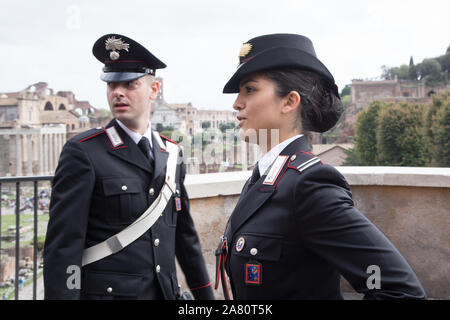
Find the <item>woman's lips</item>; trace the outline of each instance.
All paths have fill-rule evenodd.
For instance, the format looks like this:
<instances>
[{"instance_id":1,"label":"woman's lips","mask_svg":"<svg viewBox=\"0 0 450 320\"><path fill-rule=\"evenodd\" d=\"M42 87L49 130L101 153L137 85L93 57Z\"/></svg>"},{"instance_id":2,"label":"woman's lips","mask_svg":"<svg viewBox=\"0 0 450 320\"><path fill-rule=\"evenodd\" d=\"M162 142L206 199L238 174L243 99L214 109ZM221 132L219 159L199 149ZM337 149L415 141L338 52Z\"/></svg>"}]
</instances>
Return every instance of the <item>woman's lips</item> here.
<instances>
[{"instance_id":1,"label":"woman's lips","mask_svg":"<svg viewBox=\"0 0 450 320\"><path fill-rule=\"evenodd\" d=\"M239 122L239 125L241 128L245 120L248 120L244 117L237 117L237 118Z\"/></svg>"}]
</instances>

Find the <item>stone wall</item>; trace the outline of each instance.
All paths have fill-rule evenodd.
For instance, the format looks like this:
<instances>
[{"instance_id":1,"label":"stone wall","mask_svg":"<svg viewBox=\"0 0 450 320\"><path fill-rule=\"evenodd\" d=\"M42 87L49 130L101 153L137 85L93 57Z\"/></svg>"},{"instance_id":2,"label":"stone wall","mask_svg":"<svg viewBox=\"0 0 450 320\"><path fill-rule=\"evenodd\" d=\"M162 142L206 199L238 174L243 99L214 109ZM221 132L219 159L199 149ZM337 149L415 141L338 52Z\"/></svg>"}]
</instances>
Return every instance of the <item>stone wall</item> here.
<instances>
[{"instance_id":1,"label":"stone wall","mask_svg":"<svg viewBox=\"0 0 450 320\"><path fill-rule=\"evenodd\" d=\"M450 169L446 168L367 167L337 167L346 178L351 187L356 207L372 221L390 240L407 260L419 278L429 298L450 298L450 215L448 199L450 199ZM244 182L251 175L250 171L240 172L217 173L198 175L187 175L186 185L191 201L191 213L200 237L211 280L215 277L215 258L214 253L229 217L239 197ZM178 270L178 277L183 290L187 290L182 273ZM350 292L354 290L343 281L342 286L343 292ZM221 288L216 291L217 299L223 299Z\"/></svg>"}]
</instances>

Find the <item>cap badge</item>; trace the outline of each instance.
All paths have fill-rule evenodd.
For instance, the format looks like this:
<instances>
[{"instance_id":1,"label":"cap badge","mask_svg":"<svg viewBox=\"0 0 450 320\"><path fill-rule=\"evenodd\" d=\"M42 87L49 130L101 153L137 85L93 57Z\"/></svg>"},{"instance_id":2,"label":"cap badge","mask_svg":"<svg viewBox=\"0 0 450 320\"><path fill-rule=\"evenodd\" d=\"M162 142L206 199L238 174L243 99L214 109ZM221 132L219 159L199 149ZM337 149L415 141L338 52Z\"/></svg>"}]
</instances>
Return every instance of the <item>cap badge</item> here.
<instances>
[{"instance_id":1,"label":"cap badge","mask_svg":"<svg viewBox=\"0 0 450 320\"><path fill-rule=\"evenodd\" d=\"M105 46L106 50L111 50L110 55L111 60L115 60L119 59L120 55L116 50L124 50L129 51L129 44L123 42L121 38L117 39L113 36L112 36L105 41Z\"/></svg>"},{"instance_id":2,"label":"cap badge","mask_svg":"<svg viewBox=\"0 0 450 320\"><path fill-rule=\"evenodd\" d=\"M243 58L247 55L248 55L252 48L252 44L248 43L244 43L241 48L239 54L239 63L241 63L241 58Z\"/></svg>"}]
</instances>

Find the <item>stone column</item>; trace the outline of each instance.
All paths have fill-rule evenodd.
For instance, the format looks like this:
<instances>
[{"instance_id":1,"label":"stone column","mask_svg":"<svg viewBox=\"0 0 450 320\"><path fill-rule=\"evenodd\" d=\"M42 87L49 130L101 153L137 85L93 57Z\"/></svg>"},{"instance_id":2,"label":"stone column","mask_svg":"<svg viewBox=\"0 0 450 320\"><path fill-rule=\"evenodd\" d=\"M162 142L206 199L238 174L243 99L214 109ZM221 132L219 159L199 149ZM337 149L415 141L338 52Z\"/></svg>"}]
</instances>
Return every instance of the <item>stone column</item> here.
<instances>
[{"instance_id":1,"label":"stone column","mask_svg":"<svg viewBox=\"0 0 450 320\"><path fill-rule=\"evenodd\" d=\"M16 134L16 176L21 176L22 174L22 149L21 136L20 134Z\"/></svg>"},{"instance_id":2,"label":"stone column","mask_svg":"<svg viewBox=\"0 0 450 320\"><path fill-rule=\"evenodd\" d=\"M56 159L56 164L58 164L59 159L61 151L62 151L62 134L58 133L60 134L57 134L57 146L58 144Z\"/></svg>"},{"instance_id":3,"label":"stone column","mask_svg":"<svg viewBox=\"0 0 450 320\"><path fill-rule=\"evenodd\" d=\"M248 144L245 141L241 140L241 155L242 167L242 171L247 171L248 169L248 162L247 153L248 155L247 148Z\"/></svg>"},{"instance_id":4,"label":"stone column","mask_svg":"<svg viewBox=\"0 0 450 320\"><path fill-rule=\"evenodd\" d=\"M49 154L48 152L49 160L49 173L52 173L54 170L54 134L48 134L48 138Z\"/></svg>"},{"instance_id":5,"label":"stone column","mask_svg":"<svg viewBox=\"0 0 450 320\"><path fill-rule=\"evenodd\" d=\"M48 174L49 172L49 149L48 142L49 144L48 138L48 134L43 134L44 142L44 155L43 153L44 161L44 170L45 174Z\"/></svg>"},{"instance_id":6,"label":"stone column","mask_svg":"<svg viewBox=\"0 0 450 320\"><path fill-rule=\"evenodd\" d=\"M26 173L28 176L33 175L33 160L32 141L32 135L26 135L25 145L27 156L27 171Z\"/></svg>"},{"instance_id":7,"label":"stone column","mask_svg":"<svg viewBox=\"0 0 450 320\"><path fill-rule=\"evenodd\" d=\"M38 134L38 175L43 175L44 173L43 160L44 154L43 156L44 151L43 148L43 135L40 131Z\"/></svg>"}]
</instances>

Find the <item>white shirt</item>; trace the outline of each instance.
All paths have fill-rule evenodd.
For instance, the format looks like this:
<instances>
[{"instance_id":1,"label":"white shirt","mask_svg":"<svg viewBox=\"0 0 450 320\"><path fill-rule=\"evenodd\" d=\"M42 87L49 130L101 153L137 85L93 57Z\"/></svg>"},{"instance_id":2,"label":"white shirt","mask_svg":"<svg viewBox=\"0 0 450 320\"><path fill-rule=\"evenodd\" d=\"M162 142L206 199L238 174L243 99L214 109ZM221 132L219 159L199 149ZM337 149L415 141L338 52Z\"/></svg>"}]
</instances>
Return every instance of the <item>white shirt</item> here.
<instances>
[{"instance_id":1,"label":"white shirt","mask_svg":"<svg viewBox=\"0 0 450 320\"><path fill-rule=\"evenodd\" d=\"M303 134L299 134L299 135L294 136L285 140L279 144L274 147L263 156L258 162L258 167L260 175L261 176L263 176L269 168L279 155L283 149L293 141L303 136Z\"/></svg>"},{"instance_id":2,"label":"white shirt","mask_svg":"<svg viewBox=\"0 0 450 320\"><path fill-rule=\"evenodd\" d=\"M142 135L136 132L131 130L118 120L116 118L116 120L119 125L130 137L137 145L143 136L144 136L149 140L151 149L150 154L150 155L154 160L153 151L152 136L151 121L149 121L148 126L146 132Z\"/></svg>"}]
</instances>

